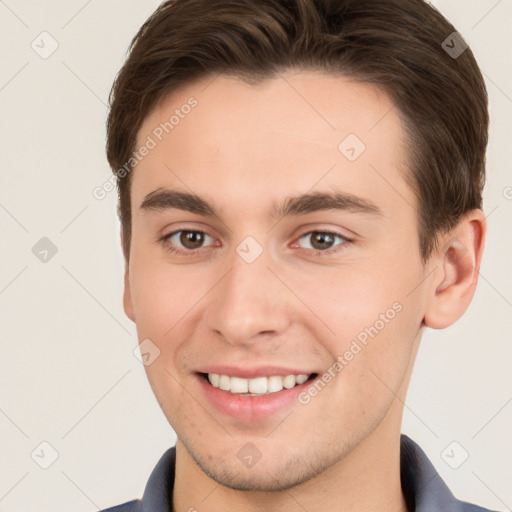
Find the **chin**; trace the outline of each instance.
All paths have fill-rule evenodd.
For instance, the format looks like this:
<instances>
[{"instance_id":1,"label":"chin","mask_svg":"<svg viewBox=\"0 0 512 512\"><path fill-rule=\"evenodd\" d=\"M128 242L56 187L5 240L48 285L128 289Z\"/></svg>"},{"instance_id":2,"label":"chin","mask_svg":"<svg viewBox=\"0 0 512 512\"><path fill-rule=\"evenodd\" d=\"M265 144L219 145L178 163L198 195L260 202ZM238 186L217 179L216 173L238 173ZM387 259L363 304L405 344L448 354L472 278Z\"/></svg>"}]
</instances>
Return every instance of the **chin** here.
<instances>
[{"instance_id":1,"label":"chin","mask_svg":"<svg viewBox=\"0 0 512 512\"><path fill-rule=\"evenodd\" d=\"M304 457L305 450L302 446L300 451L285 455L281 453L265 460L264 456L251 467L246 467L239 459L236 454L205 454L188 448L187 444L183 443L185 448L198 466L207 476L222 486L238 491L267 492L273 492L287 490L311 480L337 462L338 458L332 451L325 459L320 456L314 457L309 453Z\"/></svg>"},{"instance_id":2,"label":"chin","mask_svg":"<svg viewBox=\"0 0 512 512\"><path fill-rule=\"evenodd\" d=\"M307 481L315 475L310 474L304 466L300 467L300 463L296 464L294 469L290 471L277 467L269 468L260 461L258 469L256 467L240 470L239 465L227 465L221 461L204 464L194 456L194 459L204 473L214 481L223 486L237 491L272 492L287 490Z\"/></svg>"}]
</instances>

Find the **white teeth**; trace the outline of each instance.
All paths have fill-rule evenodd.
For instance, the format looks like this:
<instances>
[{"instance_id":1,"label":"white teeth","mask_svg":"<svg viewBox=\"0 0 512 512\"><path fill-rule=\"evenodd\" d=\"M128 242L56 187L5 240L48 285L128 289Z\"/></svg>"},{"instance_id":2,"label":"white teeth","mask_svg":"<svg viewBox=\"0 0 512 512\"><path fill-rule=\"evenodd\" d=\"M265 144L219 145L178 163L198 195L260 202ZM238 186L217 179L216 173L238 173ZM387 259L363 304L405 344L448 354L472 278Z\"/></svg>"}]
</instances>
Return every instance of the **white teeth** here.
<instances>
[{"instance_id":1,"label":"white teeth","mask_svg":"<svg viewBox=\"0 0 512 512\"><path fill-rule=\"evenodd\" d=\"M233 393L247 393L249 390L249 384L247 380L248 379L244 379L235 377L231 377L231 382L230 391Z\"/></svg>"},{"instance_id":2,"label":"white teeth","mask_svg":"<svg viewBox=\"0 0 512 512\"><path fill-rule=\"evenodd\" d=\"M268 389L267 378L265 377L257 377L259 378L249 379L248 384L249 392L257 394L263 394L267 393ZM231 392L235 392L232 388ZM245 380L247 379L242 379Z\"/></svg>"},{"instance_id":3,"label":"white teeth","mask_svg":"<svg viewBox=\"0 0 512 512\"><path fill-rule=\"evenodd\" d=\"M283 380L283 386L288 389L289 389L295 386L296 382L296 379L294 375L287 375Z\"/></svg>"},{"instance_id":4,"label":"white teeth","mask_svg":"<svg viewBox=\"0 0 512 512\"><path fill-rule=\"evenodd\" d=\"M220 376L217 374L212 374L212 373L207 375L211 384L215 387L219 387L219 380Z\"/></svg>"},{"instance_id":5,"label":"white teeth","mask_svg":"<svg viewBox=\"0 0 512 512\"><path fill-rule=\"evenodd\" d=\"M283 381L282 377L278 376L270 376L272 377L268 377L268 392L277 392L282 390L283 388Z\"/></svg>"},{"instance_id":6,"label":"white teeth","mask_svg":"<svg viewBox=\"0 0 512 512\"><path fill-rule=\"evenodd\" d=\"M260 377L249 379L209 373L208 379L212 386L228 391L234 394L257 395L272 393L281 391L283 388L290 389L297 385L302 384L308 380L309 376L305 374L280 376Z\"/></svg>"},{"instance_id":7,"label":"white teeth","mask_svg":"<svg viewBox=\"0 0 512 512\"><path fill-rule=\"evenodd\" d=\"M308 375L301 374L301 375L296 376L296 383L299 384L299 385L304 383L308 379Z\"/></svg>"},{"instance_id":8,"label":"white teeth","mask_svg":"<svg viewBox=\"0 0 512 512\"><path fill-rule=\"evenodd\" d=\"M231 378L228 376L224 375L220 375L219 380L219 388L226 391L229 391L231 387Z\"/></svg>"}]
</instances>

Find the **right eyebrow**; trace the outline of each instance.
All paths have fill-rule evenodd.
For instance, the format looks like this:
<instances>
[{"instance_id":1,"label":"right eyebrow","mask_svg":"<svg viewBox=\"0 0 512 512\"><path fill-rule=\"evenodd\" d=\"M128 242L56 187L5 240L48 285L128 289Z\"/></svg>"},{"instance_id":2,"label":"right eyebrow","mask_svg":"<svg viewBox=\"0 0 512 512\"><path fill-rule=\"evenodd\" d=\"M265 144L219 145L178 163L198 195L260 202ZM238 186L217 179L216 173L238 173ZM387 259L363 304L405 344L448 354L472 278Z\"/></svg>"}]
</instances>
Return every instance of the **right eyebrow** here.
<instances>
[{"instance_id":1,"label":"right eyebrow","mask_svg":"<svg viewBox=\"0 0 512 512\"><path fill-rule=\"evenodd\" d=\"M160 188L146 195L139 209L150 211L160 211L170 209L177 209L187 211L201 215L214 217L220 220L220 216L208 201L195 194L174 190L164 189Z\"/></svg>"}]
</instances>

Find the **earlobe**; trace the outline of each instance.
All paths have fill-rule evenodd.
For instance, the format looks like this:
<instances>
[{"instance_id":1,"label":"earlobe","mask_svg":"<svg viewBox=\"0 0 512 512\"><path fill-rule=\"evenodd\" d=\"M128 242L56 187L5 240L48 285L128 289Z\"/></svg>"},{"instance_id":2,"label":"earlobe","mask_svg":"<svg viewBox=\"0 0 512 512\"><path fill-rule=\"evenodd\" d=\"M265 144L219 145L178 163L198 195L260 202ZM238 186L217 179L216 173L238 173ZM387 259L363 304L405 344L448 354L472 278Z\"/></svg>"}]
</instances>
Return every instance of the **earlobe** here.
<instances>
[{"instance_id":1,"label":"earlobe","mask_svg":"<svg viewBox=\"0 0 512 512\"><path fill-rule=\"evenodd\" d=\"M455 228L441 237L438 249L432 259L434 266L432 282L424 318L425 326L436 329L441 329L450 326L462 316L469 306L473 297L476 287L483 253L486 231L486 224L485 217L482 211L478 209L470 212L462 218Z\"/></svg>"}]
</instances>

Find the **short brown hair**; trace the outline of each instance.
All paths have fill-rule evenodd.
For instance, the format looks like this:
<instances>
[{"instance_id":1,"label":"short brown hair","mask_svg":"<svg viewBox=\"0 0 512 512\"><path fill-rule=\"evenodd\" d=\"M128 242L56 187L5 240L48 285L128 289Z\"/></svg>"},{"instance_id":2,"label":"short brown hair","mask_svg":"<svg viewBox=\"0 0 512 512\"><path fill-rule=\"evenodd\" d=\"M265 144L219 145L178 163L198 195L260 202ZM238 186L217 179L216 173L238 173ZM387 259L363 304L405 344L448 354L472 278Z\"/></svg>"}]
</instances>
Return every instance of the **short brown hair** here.
<instances>
[{"instance_id":1,"label":"short brown hair","mask_svg":"<svg viewBox=\"0 0 512 512\"><path fill-rule=\"evenodd\" d=\"M488 134L487 95L484 80L472 53L465 45L453 26L434 8L422 0L169 0L162 3L143 25L130 43L129 54L112 87L107 125L107 159L117 178L119 199L118 212L122 224L124 256L129 261L131 235L130 172L126 172L126 165L134 151L138 132L145 118L169 93L200 78L220 73L235 75L253 84L291 68L329 71L379 85L391 98L405 122L410 165L409 182L418 199L418 230L422 257L426 261L436 246L438 234L452 228L467 211L482 207L482 192L485 180L485 156Z\"/></svg>"}]
</instances>

